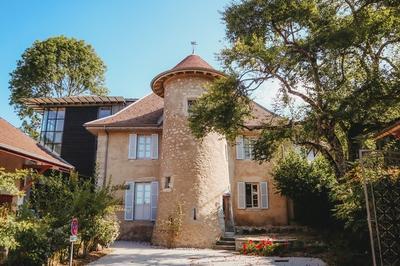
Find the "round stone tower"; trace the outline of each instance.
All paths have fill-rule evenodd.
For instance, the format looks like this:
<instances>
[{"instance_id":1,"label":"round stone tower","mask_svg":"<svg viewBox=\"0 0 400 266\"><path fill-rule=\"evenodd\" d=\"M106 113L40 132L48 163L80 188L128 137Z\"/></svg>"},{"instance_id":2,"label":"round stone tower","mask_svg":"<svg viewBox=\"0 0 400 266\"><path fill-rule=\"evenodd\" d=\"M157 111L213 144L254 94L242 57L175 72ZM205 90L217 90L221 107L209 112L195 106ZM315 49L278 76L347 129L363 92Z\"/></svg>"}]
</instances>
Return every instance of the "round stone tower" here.
<instances>
[{"instance_id":1,"label":"round stone tower","mask_svg":"<svg viewBox=\"0 0 400 266\"><path fill-rule=\"evenodd\" d=\"M229 182L227 144L225 139L218 134L212 133L201 140L195 139L188 126L188 107L206 90L206 86L216 78L223 76L221 72L214 69L206 62L197 55L189 55L173 68L158 75L151 81L151 86L154 93L164 98L164 108L160 179L160 189L156 223L153 233L153 243L160 245L170 245L180 247L211 247L224 231L224 223L222 207L223 194L229 191Z\"/></svg>"}]
</instances>

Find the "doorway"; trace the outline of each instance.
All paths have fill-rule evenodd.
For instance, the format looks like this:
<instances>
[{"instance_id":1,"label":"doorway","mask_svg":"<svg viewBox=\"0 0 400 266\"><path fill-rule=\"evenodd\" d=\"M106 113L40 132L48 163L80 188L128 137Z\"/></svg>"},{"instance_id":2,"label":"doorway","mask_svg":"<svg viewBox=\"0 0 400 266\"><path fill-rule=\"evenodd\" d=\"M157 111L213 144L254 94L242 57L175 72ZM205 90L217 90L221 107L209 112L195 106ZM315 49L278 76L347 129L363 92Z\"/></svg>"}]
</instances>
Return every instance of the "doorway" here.
<instances>
[{"instance_id":1,"label":"doorway","mask_svg":"<svg viewBox=\"0 0 400 266\"><path fill-rule=\"evenodd\" d=\"M232 232L234 231L233 220L232 222L231 204L231 199L230 194L226 194L224 195L223 196L223 208L224 216L225 228L225 232Z\"/></svg>"},{"instance_id":2,"label":"doorway","mask_svg":"<svg viewBox=\"0 0 400 266\"><path fill-rule=\"evenodd\" d=\"M135 186L135 210L134 214L135 216L134 220L150 220L151 218L151 203L150 205L151 197L151 184L149 183L136 183Z\"/></svg>"}]
</instances>

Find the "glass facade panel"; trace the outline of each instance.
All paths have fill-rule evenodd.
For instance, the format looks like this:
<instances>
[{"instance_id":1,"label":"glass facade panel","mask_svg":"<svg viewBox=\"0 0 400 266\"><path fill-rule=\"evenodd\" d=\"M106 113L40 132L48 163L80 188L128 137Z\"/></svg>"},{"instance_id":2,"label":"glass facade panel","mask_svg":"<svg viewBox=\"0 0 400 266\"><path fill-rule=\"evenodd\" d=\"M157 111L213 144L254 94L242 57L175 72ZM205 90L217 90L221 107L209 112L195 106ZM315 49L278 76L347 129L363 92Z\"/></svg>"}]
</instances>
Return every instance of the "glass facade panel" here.
<instances>
[{"instance_id":1,"label":"glass facade panel","mask_svg":"<svg viewBox=\"0 0 400 266\"><path fill-rule=\"evenodd\" d=\"M41 144L42 144L50 150L56 152L54 153L60 154L61 152L62 141L62 137L64 125L65 112L65 108L51 108L45 110L43 114L42 124L41 129L40 140Z\"/></svg>"}]
</instances>

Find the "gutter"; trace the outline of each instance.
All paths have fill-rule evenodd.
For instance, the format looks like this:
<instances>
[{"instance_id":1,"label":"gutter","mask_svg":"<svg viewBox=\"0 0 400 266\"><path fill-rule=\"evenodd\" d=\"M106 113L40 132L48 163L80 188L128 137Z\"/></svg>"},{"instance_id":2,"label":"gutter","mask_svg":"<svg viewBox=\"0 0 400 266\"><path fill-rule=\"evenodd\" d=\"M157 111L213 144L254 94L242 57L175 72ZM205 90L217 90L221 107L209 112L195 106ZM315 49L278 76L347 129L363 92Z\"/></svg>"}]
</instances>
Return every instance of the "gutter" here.
<instances>
[{"instance_id":1,"label":"gutter","mask_svg":"<svg viewBox=\"0 0 400 266\"><path fill-rule=\"evenodd\" d=\"M104 129L106 133L106 147L105 154L104 165L104 169L103 184L102 184L104 188L106 186L107 170L108 162L108 158L109 142L109 132L106 127L105 125L104 128Z\"/></svg>"}]
</instances>

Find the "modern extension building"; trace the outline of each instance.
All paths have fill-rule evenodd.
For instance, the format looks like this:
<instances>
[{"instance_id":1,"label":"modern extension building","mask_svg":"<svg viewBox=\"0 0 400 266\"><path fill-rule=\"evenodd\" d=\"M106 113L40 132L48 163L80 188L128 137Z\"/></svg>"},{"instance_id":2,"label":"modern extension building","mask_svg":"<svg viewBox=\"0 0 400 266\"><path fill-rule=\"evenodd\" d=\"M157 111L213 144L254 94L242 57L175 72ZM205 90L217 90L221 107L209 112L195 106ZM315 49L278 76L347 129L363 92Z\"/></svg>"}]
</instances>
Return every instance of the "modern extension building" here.
<instances>
[{"instance_id":1,"label":"modern extension building","mask_svg":"<svg viewBox=\"0 0 400 266\"><path fill-rule=\"evenodd\" d=\"M104 96L87 96L80 96L57 98L31 98L26 100L25 104L31 107L38 112L42 113L42 122L40 136L40 143L50 151L55 153L65 160L74 165L75 169L81 176L88 177L92 176L95 170L96 152L97 143L96 137L89 133L82 125L86 122L112 115L136 100L132 99L125 99L124 97Z\"/></svg>"}]
</instances>

